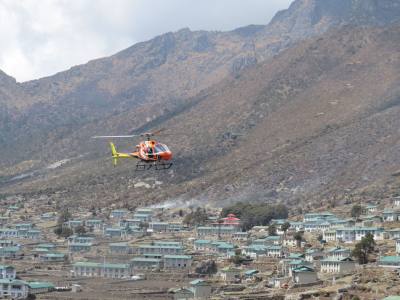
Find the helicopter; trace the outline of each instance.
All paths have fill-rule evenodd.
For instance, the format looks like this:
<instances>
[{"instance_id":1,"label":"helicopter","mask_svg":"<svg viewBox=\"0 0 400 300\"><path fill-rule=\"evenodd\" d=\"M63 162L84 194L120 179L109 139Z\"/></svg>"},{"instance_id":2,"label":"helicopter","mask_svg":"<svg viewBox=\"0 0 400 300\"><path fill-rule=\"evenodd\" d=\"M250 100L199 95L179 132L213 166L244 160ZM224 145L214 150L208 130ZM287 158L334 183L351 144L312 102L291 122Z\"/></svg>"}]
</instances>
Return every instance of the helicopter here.
<instances>
[{"instance_id":1,"label":"helicopter","mask_svg":"<svg viewBox=\"0 0 400 300\"><path fill-rule=\"evenodd\" d=\"M166 170L170 168L173 164L171 161L172 157L172 153L169 149L167 145L158 142L151 137L159 134L164 129L161 129L154 132L148 132L140 134L134 135L103 136L93 136L92 138L96 139L100 139L105 138L107 139L120 138L146 137L146 141L141 141L136 147L136 151L130 153L126 153L118 152L113 142L110 142L111 152L114 166L116 166L118 162L118 159L129 158L137 159L136 170L139 171L149 170L153 167L157 170Z\"/></svg>"}]
</instances>

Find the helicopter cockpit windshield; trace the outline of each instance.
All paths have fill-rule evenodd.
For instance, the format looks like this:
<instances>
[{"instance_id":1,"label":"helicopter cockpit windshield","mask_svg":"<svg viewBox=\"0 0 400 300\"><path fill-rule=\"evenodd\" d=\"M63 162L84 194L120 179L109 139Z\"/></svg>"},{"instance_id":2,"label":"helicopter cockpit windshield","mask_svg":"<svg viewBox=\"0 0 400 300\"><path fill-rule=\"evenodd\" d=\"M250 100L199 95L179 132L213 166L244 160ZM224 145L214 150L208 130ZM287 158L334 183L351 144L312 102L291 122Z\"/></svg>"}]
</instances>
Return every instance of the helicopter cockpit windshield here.
<instances>
[{"instance_id":1,"label":"helicopter cockpit windshield","mask_svg":"<svg viewBox=\"0 0 400 300\"><path fill-rule=\"evenodd\" d=\"M155 147L156 153L167 152L169 151L168 147L165 145L159 143L155 145Z\"/></svg>"}]
</instances>

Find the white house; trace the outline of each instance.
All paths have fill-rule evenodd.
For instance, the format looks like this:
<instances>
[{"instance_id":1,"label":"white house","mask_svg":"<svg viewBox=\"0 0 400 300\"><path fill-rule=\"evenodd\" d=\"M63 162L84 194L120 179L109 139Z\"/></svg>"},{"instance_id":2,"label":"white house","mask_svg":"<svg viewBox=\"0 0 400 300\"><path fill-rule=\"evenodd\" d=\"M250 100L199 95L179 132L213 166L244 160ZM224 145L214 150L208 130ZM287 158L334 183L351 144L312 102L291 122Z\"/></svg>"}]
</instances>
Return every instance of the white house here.
<instances>
[{"instance_id":1,"label":"white house","mask_svg":"<svg viewBox=\"0 0 400 300\"><path fill-rule=\"evenodd\" d=\"M400 239L398 240L396 240L396 253L399 254L400 254Z\"/></svg>"},{"instance_id":2,"label":"white house","mask_svg":"<svg viewBox=\"0 0 400 300\"><path fill-rule=\"evenodd\" d=\"M336 231L334 230L327 230L323 232L323 240L327 241L327 242L331 241L335 241L336 239Z\"/></svg>"},{"instance_id":3,"label":"white house","mask_svg":"<svg viewBox=\"0 0 400 300\"><path fill-rule=\"evenodd\" d=\"M334 248L329 249L326 254L326 258L330 258L339 260L344 259L350 256L351 252L351 250L347 248L338 247L334 247Z\"/></svg>"},{"instance_id":4,"label":"white house","mask_svg":"<svg viewBox=\"0 0 400 300\"><path fill-rule=\"evenodd\" d=\"M321 273L337 273L341 274L345 273L349 273L355 270L356 265L353 259L349 258L340 259L336 259L331 257L321 260Z\"/></svg>"},{"instance_id":5,"label":"white house","mask_svg":"<svg viewBox=\"0 0 400 300\"><path fill-rule=\"evenodd\" d=\"M11 279L0 279L0 298L22 299L25 299L28 295L28 286L26 282L21 280Z\"/></svg>"},{"instance_id":6,"label":"white house","mask_svg":"<svg viewBox=\"0 0 400 300\"><path fill-rule=\"evenodd\" d=\"M400 207L400 196L396 196L398 197L394 197L393 200L393 205L396 207Z\"/></svg>"},{"instance_id":7,"label":"white house","mask_svg":"<svg viewBox=\"0 0 400 300\"><path fill-rule=\"evenodd\" d=\"M324 255L323 251L319 249L308 249L306 252L305 256L305 260L308 262L313 262L315 260L320 260Z\"/></svg>"},{"instance_id":8,"label":"white house","mask_svg":"<svg viewBox=\"0 0 400 300\"><path fill-rule=\"evenodd\" d=\"M16 271L14 267L9 265L0 265L0 279L15 279L16 277Z\"/></svg>"},{"instance_id":9,"label":"white house","mask_svg":"<svg viewBox=\"0 0 400 300\"><path fill-rule=\"evenodd\" d=\"M382 217L383 215L383 221L386 222L394 222L399 220L400 212L396 210L386 209L383 212Z\"/></svg>"},{"instance_id":10,"label":"white house","mask_svg":"<svg viewBox=\"0 0 400 300\"><path fill-rule=\"evenodd\" d=\"M90 277L118 278L128 278L131 272L129 264L112 264L108 263L86 262L77 262L73 264L73 272L75 276Z\"/></svg>"}]
</instances>

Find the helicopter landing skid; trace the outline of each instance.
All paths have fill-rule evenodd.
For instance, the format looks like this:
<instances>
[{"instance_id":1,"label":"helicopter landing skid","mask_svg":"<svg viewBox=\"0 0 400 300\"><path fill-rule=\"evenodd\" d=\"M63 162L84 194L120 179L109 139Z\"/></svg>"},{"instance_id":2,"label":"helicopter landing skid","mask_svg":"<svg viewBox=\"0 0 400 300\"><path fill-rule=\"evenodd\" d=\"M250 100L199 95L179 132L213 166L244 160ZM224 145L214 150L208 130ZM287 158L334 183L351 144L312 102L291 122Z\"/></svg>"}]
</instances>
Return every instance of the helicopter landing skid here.
<instances>
[{"instance_id":1,"label":"helicopter landing skid","mask_svg":"<svg viewBox=\"0 0 400 300\"><path fill-rule=\"evenodd\" d=\"M173 164L174 163L165 163L155 162L153 163L137 163L136 166L136 171L144 171L149 170L154 167L155 170L165 170L170 169Z\"/></svg>"}]
</instances>

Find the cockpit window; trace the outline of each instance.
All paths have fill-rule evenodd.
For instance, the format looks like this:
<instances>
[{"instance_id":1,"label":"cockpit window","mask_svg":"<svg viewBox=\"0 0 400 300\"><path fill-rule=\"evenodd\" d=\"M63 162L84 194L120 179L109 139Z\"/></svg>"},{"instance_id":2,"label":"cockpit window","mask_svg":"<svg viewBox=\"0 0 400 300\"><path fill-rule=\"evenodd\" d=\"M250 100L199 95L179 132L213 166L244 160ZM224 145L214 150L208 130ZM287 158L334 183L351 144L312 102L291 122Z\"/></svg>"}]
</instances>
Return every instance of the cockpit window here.
<instances>
[{"instance_id":1,"label":"cockpit window","mask_svg":"<svg viewBox=\"0 0 400 300\"><path fill-rule=\"evenodd\" d=\"M157 153L161 152L165 152L170 150L168 149L167 146L161 144L157 144L155 147Z\"/></svg>"}]
</instances>

